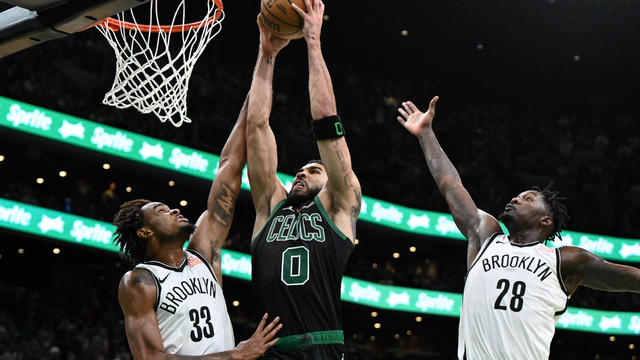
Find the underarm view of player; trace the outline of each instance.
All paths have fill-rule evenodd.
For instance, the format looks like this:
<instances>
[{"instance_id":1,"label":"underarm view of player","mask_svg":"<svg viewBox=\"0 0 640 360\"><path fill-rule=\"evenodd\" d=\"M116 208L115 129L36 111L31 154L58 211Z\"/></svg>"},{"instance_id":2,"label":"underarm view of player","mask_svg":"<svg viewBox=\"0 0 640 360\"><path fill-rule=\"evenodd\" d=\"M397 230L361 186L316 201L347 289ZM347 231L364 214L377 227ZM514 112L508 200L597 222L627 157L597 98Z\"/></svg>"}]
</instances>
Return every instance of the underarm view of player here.
<instances>
[{"instance_id":1,"label":"underarm view of player","mask_svg":"<svg viewBox=\"0 0 640 360\"><path fill-rule=\"evenodd\" d=\"M452 214L458 228L468 241L467 270L459 329L458 358L472 360L505 359L548 359L557 319L566 309L567 300L580 285L599 290L621 292L640 292L640 269L608 262L588 251L574 246L566 246L556 249L546 246L545 242L561 236L562 229L568 219L568 213L560 195L549 187L528 189L512 198L498 217L508 229L508 235L503 233L497 219L479 209L463 185L458 172L440 146L432 127L437 96L431 102L427 112L423 113L411 101L403 102L397 119L407 131L418 138L429 169Z\"/></svg>"},{"instance_id":2,"label":"underarm view of player","mask_svg":"<svg viewBox=\"0 0 640 360\"><path fill-rule=\"evenodd\" d=\"M272 84L275 60L278 53L289 42L272 35L259 16L260 42L259 54L249 97L247 134L248 151L247 155L248 171L256 217L251 246L252 262L252 282L257 313L278 314L284 324L279 341L264 354L267 359L343 359L345 354L340 295L342 276L348 259L353 249L356 235L355 223L359 214L361 199L360 185L353 171L341 121L338 115L330 76L322 55L320 39L324 10L322 1L317 0L312 3L306 0L306 12L293 5L295 9L304 20L304 38L307 44L309 68L309 90L312 119L311 125L321 160L313 160L299 168L290 191L286 190L276 175L277 165L277 152L275 138L269 124L272 100Z\"/></svg>"},{"instance_id":3,"label":"underarm view of player","mask_svg":"<svg viewBox=\"0 0 640 360\"><path fill-rule=\"evenodd\" d=\"M246 100L238 119L222 151L217 173L207 200L207 208L195 225L181 215L179 209L171 209L164 203L140 199L127 202L122 205L113 222L117 228L114 241L120 248L121 253L130 259L135 265L134 269L126 273L121 279L118 291L118 297L124 316L126 335L134 359L256 359L278 340L274 336L281 328L278 316L267 325L267 313L263 316L255 332L251 338L235 346L234 334L222 290L221 247L229 232L241 183L241 175L246 156L246 139L245 134L247 111ZM185 241L189 241L187 249L183 250Z\"/></svg>"}]
</instances>

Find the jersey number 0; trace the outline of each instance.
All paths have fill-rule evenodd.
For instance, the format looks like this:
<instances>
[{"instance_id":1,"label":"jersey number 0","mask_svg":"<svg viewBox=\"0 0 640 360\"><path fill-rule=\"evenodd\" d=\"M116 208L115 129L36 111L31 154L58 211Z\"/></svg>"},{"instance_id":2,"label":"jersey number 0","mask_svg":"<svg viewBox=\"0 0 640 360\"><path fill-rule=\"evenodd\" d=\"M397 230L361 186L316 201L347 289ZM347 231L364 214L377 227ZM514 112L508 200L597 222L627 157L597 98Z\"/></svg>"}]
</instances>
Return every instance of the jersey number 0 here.
<instances>
[{"instance_id":1,"label":"jersey number 0","mask_svg":"<svg viewBox=\"0 0 640 360\"><path fill-rule=\"evenodd\" d=\"M304 285L309 279L309 251L305 246L288 247L282 254L281 281L288 286Z\"/></svg>"}]
</instances>

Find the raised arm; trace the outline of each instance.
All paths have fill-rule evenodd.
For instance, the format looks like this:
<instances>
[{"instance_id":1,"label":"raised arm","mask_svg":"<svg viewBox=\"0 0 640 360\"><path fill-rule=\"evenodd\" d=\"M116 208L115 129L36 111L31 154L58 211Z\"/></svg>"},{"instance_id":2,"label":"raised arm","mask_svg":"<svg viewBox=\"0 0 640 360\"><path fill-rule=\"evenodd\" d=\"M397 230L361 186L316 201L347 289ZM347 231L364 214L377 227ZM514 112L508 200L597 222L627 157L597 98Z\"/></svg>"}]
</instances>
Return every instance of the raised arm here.
<instances>
[{"instance_id":1,"label":"raised arm","mask_svg":"<svg viewBox=\"0 0 640 360\"><path fill-rule=\"evenodd\" d=\"M210 261L220 285L222 285L221 262L220 252L223 244L228 235L233 218L236 201L241 188L242 171L246 161L246 133L248 98L247 96L237 120L222 150L215 178L211 187L207 203L207 209L200 217L196 223L197 227L189 242L189 248L195 249Z\"/></svg>"},{"instance_id":2,"label":"raised arm","mask_svg":"<svg viewBox=\"0 0 640 360\"><path fill-rule=\"evenodd\" d=\"M361 190L359 182L352 168L350 153L343 135L344 131L337 117L332 119L330 126L338 126L335 137L316 141L320 155L325 167L328 179L325 186L319 195L322 202L332 219L339 229L353 241L356 236L355 224L360 211L361 199ZM307 11L303 11L292 2L292 6L304 20L304 36L308 50L309 74L309 90L312 120L314 122L332 117L337 116L336 102L330 75L322 55L320 38L325 4L320 0L305 0Z\"/></svg>"},{"instance_id":3,"label":"raised arm","mask_svg":"<svg viewBox=\"0 0 640 360\"><path fill-rule=\"evenodd\" d=\"M619 264L611 263L592 253L579 247L570 246L566 246L559 249L561 256L561 272L563 279L565 285L570 294L574 293L578 286L582 285L594 289L615 292L633 292L640 293L640 269L633 267Z\"/></svg>"},{"instance_id":4,"label":"raised arm","mask_svg":"<svg viewBox=\"0 0 640 360\"><path fill-rule=\"evenodd\" d=\"M404 102L398 112L402 115L397 117L398 121L412 134L417 137L424 154L429 169L442 195L444 196L457 227L468 240L467 267L470 267L483 243L490 235L501 230L499 224L495 218L483 211L477 208L472 198L463 186L458 172L442 149L431 127L435 111L435 105L439 97L435 96L431 101L427 112L423 114L411 101Z\"/></svg>"},{"instance_id":5,"label":"raised arm","mask_svg":"<svg viewBox=\"0 0 640 360\"><path fill-rule=\"evenodd\" d=\"M259 14L258 23L260 34L260 44L258 58L255 67L249 97L247 133L248 145L248 172L252 197L256 211L256 221L254 227L253 237L257 234L267 221L270 214L275 205L286 197L286 191L276 175L277 167L277 150L275 138L269 124L272 101L272 85L274 68L276 56L282 48L288 44L289 40L280 39L272 35L263 23Z\"/></svg>"},{"instance_id":6,"label":"raised arm","mask_svg":"<svg viewBox=\"0 0 640 360\"><path fill-rule=\"evenodd\" d=\"M155 283L150 273L145 270L132 270L124 275L120 283L118 291L118 297L124 316L126 334L133 358L137 360L146 359L158 360L163 359L185 360L190 359L222 360L241 359L255 359L259 357L279 339L272 339L280 329L282 325L277 325L279 318L275 318L269 325L265 326L267 315L265 315L251 338L242 342L233 350L200 356L186 356L165 354L162 340L155 311L156 292Z\"/></svg>"}]
</instances>

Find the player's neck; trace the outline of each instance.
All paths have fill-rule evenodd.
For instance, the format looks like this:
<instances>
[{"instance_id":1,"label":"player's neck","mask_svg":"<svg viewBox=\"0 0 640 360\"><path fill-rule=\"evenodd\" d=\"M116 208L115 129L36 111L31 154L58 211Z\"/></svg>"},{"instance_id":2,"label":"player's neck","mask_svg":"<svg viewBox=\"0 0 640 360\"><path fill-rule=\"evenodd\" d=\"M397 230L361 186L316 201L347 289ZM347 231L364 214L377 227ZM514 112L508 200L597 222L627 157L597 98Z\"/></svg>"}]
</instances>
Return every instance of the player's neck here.
<instances>
[{"instance_id":1,"label":"player's neck","mask_svg":"<svg viewBox=\"0 0 640 360\"><path fill-rule=\"evenodd\" d=\"M307 200L309 201L304 202L296 207L294 207L296 211L296 212L300 212L303 208L310 204L315 200L313 199Z\"/></svg>"},{"instance_id":2,"label":"player's neck","mask_svg":"<svg viewBox=\"0 0 640 360\"><path fill-rule=\"evenodd\" d=\"M177 267L181 265L184 259L183 245L176 242L171 243L164 243L160 244L158 243L151 245L150 252L149 250L150 256L147 258L150 260L158 261L171 266Z\"/></svg>"},{"instance_id":3,"label":"player's neck","mask_svg":"<svg viewBox=\"0 0 640 360\"><path fill-rule=\"evenodd\" d=\"M540 231L536 229L531 229L527 230L521 230L509 231L509 242L517 244L527 244L540 242L544 240Z\"/></svg>"}]
</instances>

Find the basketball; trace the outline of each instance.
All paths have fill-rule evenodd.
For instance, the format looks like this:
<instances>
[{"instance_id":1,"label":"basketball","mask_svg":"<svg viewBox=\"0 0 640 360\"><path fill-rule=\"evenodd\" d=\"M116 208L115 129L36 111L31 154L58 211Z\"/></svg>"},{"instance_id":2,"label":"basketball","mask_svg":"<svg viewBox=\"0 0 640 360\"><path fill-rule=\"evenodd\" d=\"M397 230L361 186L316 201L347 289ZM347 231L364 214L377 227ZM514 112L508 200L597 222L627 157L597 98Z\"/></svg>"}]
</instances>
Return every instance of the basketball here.
<instances>
[{"instance_id":1,"label":"basketball","mask_svg":"<svg viewBox=\"0 0 640 360\"><path fill-rule=\"evenodd\" d=\"M290 3L295 3L301 10L306 11L305 0L261 0L261 16L264 23L270 30L273 33L279 37L287 39L297 39L303 36L302 30L303 30L304 21L291 6Z\"/></svg>"}]
</instances>

